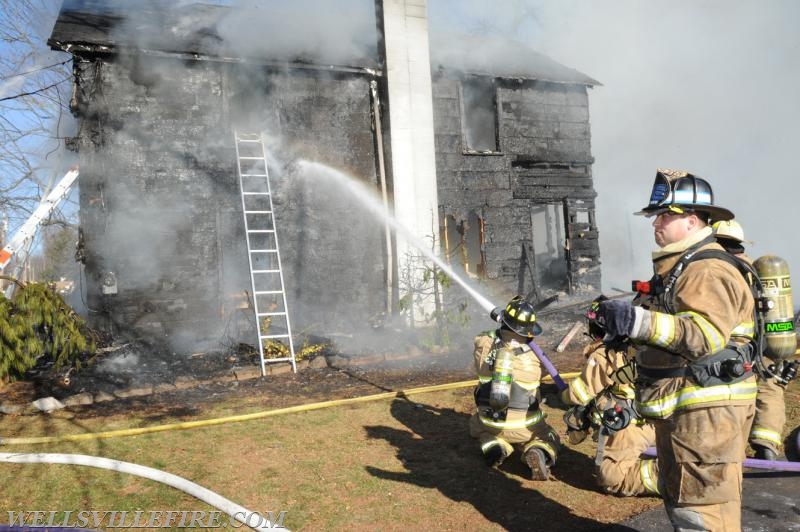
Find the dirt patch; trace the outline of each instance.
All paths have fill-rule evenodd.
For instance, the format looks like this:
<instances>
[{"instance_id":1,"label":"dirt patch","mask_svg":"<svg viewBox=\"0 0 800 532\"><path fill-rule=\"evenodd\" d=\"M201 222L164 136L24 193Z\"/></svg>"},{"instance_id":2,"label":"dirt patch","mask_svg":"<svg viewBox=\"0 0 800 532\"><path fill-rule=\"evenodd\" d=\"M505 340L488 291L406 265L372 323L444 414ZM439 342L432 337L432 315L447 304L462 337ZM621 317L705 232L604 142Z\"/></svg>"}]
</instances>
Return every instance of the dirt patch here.
<instances>
[{"instance_id":1,"label":"dirt patch","mask_svg":"<svg viewBox=\"0 0 800 532\"><path fill-rule=\"evenodd\" d=\"M369 352L345 353L330 349L322 351L315 359L298 362L298 373L292 373L289 363L268 364L269 376L261 378L259 359L251 347L241 346L234 350L191 353L178 355L167 350L132 342L104 347L90 360L84 360L81 368L58 372L48 365L40 365L27 373L24 380L0 388L0 405L26 405L37 398L52 397L63 401L75 396L88 394L94 397L93 405L70 406L71 410L99 416L124 413L129 408L153 410L154 415L171 409L176 404L192 404L186 415L197 415L205 403L214 403L227 396L247 396L255 394L264 405L282 406L380 393L471 379L475 377L472 365L472 335L460 339L448 349L436 348L428 350L413 345L401 350L387 346ZM563 353L556 352L556 347L576 321L581 319L582 305L546 311L547 330L537 341L561 373L579 371L584 361L581 351L588 340L583 334L575 335Z\"/></svg>"}]
</instances>

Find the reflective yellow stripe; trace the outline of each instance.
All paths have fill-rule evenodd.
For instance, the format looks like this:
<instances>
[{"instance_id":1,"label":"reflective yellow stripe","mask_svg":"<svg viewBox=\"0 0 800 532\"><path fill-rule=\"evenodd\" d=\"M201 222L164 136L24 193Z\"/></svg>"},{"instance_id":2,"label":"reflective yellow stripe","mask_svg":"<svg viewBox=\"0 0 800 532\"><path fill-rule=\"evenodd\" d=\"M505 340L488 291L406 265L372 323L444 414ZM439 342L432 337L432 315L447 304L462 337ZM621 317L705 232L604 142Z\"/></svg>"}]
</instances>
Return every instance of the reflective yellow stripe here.
<instances>
[{"instance_id":1,"label":"reflective yellow stripe","mask_svg":"<svg viewBox=\"0 0 800 532\"><path fill-rule=\"evenodd\" d=\"M724 337L720 331L715 327L702 315L691 311L690 311L676 313L676 316L682 318L689 318L698 326L709 344L709 352L714 353L724 348L726 342Z\"/></svg>"},{"instance_id":2,"label":"reflective yellow stripe","mask_svg":"<svg viewBox=\"0 0 800 532\"><path fill-rule=\"evenodd\" d=\"M611 389L611 393L615 396L627 399L635 399L635 391L633 387L629 385L614 385Z\"/></svg>"},{"instance_id":3,"label":"reflective yellow stripe","mask_svg":"<svg viewBox=\"0 0 800 532\"><path fill-rule=\"evenodd\" d=\"M500 441L495 439L486 443L481 446L481 449L484 454L492 447L496 445L502 445Z\"/></svg>"},{"instance_id":4,"label":"reflective yellow stripe","mask_svg":"<svg viewBox=\"0 0 800 532\"><path fill-rule=\"evenodd\" d=\"M583 379L579 377L569 382L569 388L575 395L578 399L578 402L582 405L587 404L594 397L588 392L587 385Z\"/></svg>"},{"instance_id":5,"label":"reflective yellow stripe","mask_svg":"<svg viewBox=\"0 0 800 532\"><path fill-rule=\"evenodd\" d=\"M754 322L750 321L751 322L743 322L736 326L732 332L732 336L742 336L750 338L753 338L755 334L755 326Z\"/></svg>"},{"instance_id":6,"label":"reflective yellow stripe","mask_svg":"<svg viewBox=\"0 0 800 532\"><path fill-rule=\"evenodd\" d=\"M640 466L640 473L643 485L646 491L653 494L660 494L658 488L658 478L656 470L657 462L655 459L648 459L646 460L642 460Z\"/></svg>"},{"instance_id":7,"label":"reflective yellow stripe","mask_svg":"<svg viewBox=\"0 0 800 532\"><path fill-rule=\"evenodd\" d=\"M538 382L528 382L515 380L514 383L518 385L528 391L531 391L535 390L539 387L540 383Z\"/></svg>"},{"instance_id":8,"label":"reflective yellow stripe","mask_svg":"<svg viewBox=\"0 0 800 532\"><path fill-rule=\"evenodd\" d=\"M552 446L547 443L543 441L533 441L526 444L523 448L523 454L532 448L537 448L541 449L549 456L551 460L555 460L557 456L556 450Z\"/></svg>"},{"instance_id":9,"label":"reflective yellow stripe","mask_svg":"<svg viewBox=\"0 0 800 532\"><path fill-rule=\"evenodd\" d=\"M749 439L752 440L757 439L771 442L779 446L782 444L781 438L781 434L775 431L762 427L756 427L754 426L751 431Z\"/></svg>"},{"instance_id":10,"label":"reflective yellow stripe","mask_svg":"<svg viewBox=\"0 0 800 532\"><path fill-rule=\"evenodd\" d=\"M511 422L507 421L502 422L500 421L495 421L490 418L480 416L481 422L486 426L503 430L508 429L517 429L524 428L537 423L543 420L544 416L543 412L539 411L532 416L528 417L524 420L512 421Z\"/></svg>"},{"instance_id":11,"label":"reflective yellow stripe","mask_svg":"<svg viewBox=\"0 0 800 532\"><path fill-rule=\"evenodd\" d=\"M740 400L754 400L757 393L757 385L755 381L748 381L731 384L705 387L695 386L688 386L679 390L675 393L652 401L637 403L637 409L643 416L653 418L666 418L677 410L690 406L716 402L725 400L729 401Z\"/></svg>"},{"instance_id":12,"label":"reflective yellow stripe","mask_svg":"<svg viewBox=\"0 0 800 532\"><path fill-rule=\"evenodd\" d=\"M661 347L668 347L674 339L675 335L675 316L659 312L651 311L651 317L653 325L653 332L650 337L648 343Z\"/></svg>"},{"instance_id":13,"label":"reflective yellow stripe","mask_svg":"<svg viewBox=\"0 0 800 532\"><path fill-rule=\"evenodd\" d=\"M484 384L491 381L492 380L491 376L487 377L478 376L480 377L478 379L480 384Z\"/></svg>"}]
</instances>

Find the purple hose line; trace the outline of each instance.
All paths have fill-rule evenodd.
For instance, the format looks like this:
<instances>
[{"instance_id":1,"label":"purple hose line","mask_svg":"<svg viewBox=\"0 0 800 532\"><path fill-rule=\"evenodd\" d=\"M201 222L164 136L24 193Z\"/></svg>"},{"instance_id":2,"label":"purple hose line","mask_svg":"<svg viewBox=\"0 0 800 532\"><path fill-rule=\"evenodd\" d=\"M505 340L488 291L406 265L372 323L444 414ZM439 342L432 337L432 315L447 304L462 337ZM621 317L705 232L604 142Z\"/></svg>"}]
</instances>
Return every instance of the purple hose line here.
<instances>
[{"instance_id":1,"label":"purple hose line","mask_svg":"<svg viewBox=\"0 0 800 532\"><path fill-rule=\"evenodd\" d=\"M746 458L743 463L744 467L760 469L776 470L781 471L800 472L800 462L794 462L779 460L773 461L749 458ZM657 455L655 447L650 447L643 453L649 456L655 456Z\"/></svg>"},{"instance_id":2,"label":"purple hose line","mask_svg":"<svg viewBox=\"0 0 800 532\"><path fill-rule=\"evenodd\" d=\"M553 379L559 391L566 389L567 385L560 376L557 370L542 350L534 340L530 340L528 344L536 355L537 357L544 366Z\"/></svg>"}]
</instances>

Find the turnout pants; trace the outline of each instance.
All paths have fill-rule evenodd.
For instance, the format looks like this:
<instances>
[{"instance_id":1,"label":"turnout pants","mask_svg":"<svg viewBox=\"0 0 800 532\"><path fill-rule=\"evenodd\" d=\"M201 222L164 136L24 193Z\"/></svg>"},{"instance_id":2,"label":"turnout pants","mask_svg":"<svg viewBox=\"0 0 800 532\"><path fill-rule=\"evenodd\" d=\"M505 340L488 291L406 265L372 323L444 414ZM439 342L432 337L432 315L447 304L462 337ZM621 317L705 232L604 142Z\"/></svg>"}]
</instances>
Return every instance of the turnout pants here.
<instances>
[{"instance_id":1,"label":"turnout pants","mask_svg":"<svg viewBox=\"0 0 800 532\"><path fill-rule=\"evenodd\" d=\"M648 494L658 494L658 471L657 460L653 458L642 459L641 454L649 447L655 445L655 428L649 423L641 425L631 423L628 427L608 437L603 450L601 463L597 470L597 481L599 485L605 492L625 496L630 496Z\"/></svg>"},{"instance_id":2,"label":"turnout pants","mask_svg":"<svg viewBox=\"0 0 800 532\"><path fill-rule=\"evenodd\" d=\"M751 444L756 444L766 447L779 454L779 450L782 445L782 432L786 420L784 398L784 387L776 382L773 378L765 379L758 378L758 391L756 401L756 412L749 438Z\"/></svg>"},{"instance_id":3,"label":"turnout pants","mask_svg":"<svg viewBox=\"0 0 800 532\"><path fill-rule=\"evenodd\" d=\"M514 428L500 428L488 426L481 419L478 413L473 414L469 423L470 436L479 440L484 454L494 445L502 445L506 451L507 455L511 455L516 448L523 453L533 447L541 448L548 457L548 463L552 465L556 461L560 447L560 441L558 436L552 428L542 419L536 423L526 426L518 426L524 424L527 412L525 411L510 410L507 415L506 424Z\"/></svg>"},{"instance_id":4,"label":"turnout pants","mask_svg":"<svg viewBox=\"0 0 800 532\"><path fill-rule=\"evenodd\" d=\"M717 405L688 410L681 410L664 420L655 420L656 442L662 486L662 494L667 512L675 531L693 531L698 530L737 532L741 530L742 463L744 459L748 434L754 414L755 406L751 404L742 406Z\"/></svg>"}]
</instances>

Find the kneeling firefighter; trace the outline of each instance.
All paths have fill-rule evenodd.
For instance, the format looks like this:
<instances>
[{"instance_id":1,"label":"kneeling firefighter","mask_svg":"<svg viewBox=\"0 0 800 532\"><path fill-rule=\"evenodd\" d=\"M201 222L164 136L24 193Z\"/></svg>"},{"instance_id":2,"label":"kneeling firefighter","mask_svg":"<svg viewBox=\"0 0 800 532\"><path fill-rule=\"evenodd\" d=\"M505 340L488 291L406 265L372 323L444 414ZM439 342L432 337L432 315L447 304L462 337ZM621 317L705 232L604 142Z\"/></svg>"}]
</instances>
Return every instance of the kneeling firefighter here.
<instances>
[{"instance_id":1,"label":"kneeling firefighter","mask_svg":"<svg viewBox=\"0 0 800 532\"><path fill-rule=\"evenodd\" d=\"M655 445L655 432L653 426L638 415L634 407L634 385L635 371L633 348L623 341L603 343L605 332L597 321L596 312L600 303L609 299L601 295L593 301L586 314L587 324L587 333L591 340L584 350L586 363L580 375L569 382L569 386L561 392L561 399L565 404L575 405L564 417L568 427L567 435L571 443L578 443L586 437L590 428L594 430L598 446L596 458L596 481L604 492L623 496L658 495L658 467L656 458L641 458L646 449Z\"/></svg>"},{"instance_id":2,"label":"kneeling firefighter","mask_svg":"<svg viewBox=\"0 0 800 532\"><path fill-rule=\"evenodd\" d=\"M545 421L545 414L539 409L541 368L541 363L527 343L543 331L536 321L533 305L516 295L504 309L495 309L491 315L501 324L497 330L480 334L474 340L474 362L480 383L475 390L477 412L471 417L469 425L471 437L478 439L487 464L491 467L498 466L517 449L521 452L521 460L530 467L532 478L536 480L547 480L550 475L550 468L555 464L560 447L560 441L556 433Z\"/></svg>"},{"instance_id":3,"label":"kneeling firefighter","mask_svg":"<svg viewBox=\"0 0 800 532\"><path fill-rule=\"evenodd\" d=\"M770 255L762 256L754 262L745 253L744 244L749 243L745 238L742 226L735 220L716 222L713 227L716 239L728 252L753 265L758 274L764 295L772 302L767 307L764 319L764 356L768 358L760 367L756 366L758 387L755 416L749 435L749 442L754 452L755 458L773 461L777 459L782 442L782 434L786 418L784 398L784 391L789 381L796 377L798 363L787 359L795 355L797 344L793 321L793 305L788 265L784 259Z\"/></svg>"}]
</instances>

